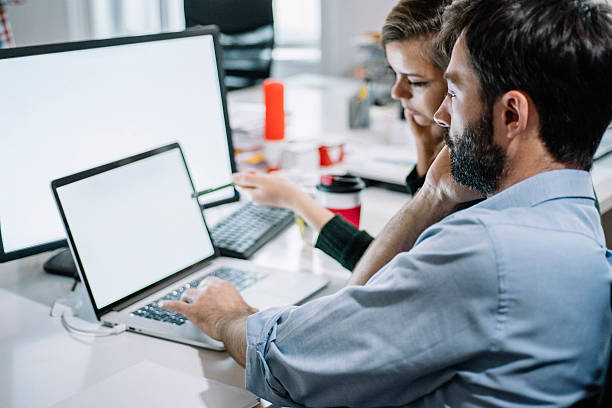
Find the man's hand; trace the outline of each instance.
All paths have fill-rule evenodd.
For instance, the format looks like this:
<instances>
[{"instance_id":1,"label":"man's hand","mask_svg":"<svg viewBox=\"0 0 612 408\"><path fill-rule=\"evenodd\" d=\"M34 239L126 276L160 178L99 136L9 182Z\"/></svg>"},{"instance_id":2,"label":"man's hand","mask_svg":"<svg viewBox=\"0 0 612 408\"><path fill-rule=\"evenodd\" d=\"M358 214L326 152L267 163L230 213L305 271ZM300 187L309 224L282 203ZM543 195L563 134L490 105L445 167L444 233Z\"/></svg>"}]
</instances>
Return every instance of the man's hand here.
<instances>
[{"instance_id":1,"label":"man's hand","mask_svg":"<svg viewBox=\"0 0 612 408\"><path fill-rule=\"evenodd\" d=\"M417 162L416 167L417 173L420 177L424 176L440 151L444 145L444 135L446 131L445 129L434 123L429 126L422 126L417 123L412 115L406 116L406 122L409 128L410 132L414 137L417 151Z\"/></svg>"},{"instance_id":2,"label":"man's hand","mask_svg":"<svg viewBox=\"0 0 612 408\"><path fill-rule=\"evenodd\" d=\"M431 191L445 201L457 204L485 197L481 193L463 186L454 181L451 175L451 165L449 148L445 146L438 155L427 173L423 189Z\"/></svg>"},{"instance_id":3,"label":"man's hand","mask_svg":"<svg viewBox=\"0 0 612 408\"><path fill-rule=\"evenodd\" d=\"M244 318L259 311L246 303L236 288L230 283L216 277L207 277L197 289L193 288L187 289L183 294L181 301L164 301L160 306L166 309L186 316L195 326L214 339L227 343L227 328L234 320Z\"/></svg>"}]
</instances>

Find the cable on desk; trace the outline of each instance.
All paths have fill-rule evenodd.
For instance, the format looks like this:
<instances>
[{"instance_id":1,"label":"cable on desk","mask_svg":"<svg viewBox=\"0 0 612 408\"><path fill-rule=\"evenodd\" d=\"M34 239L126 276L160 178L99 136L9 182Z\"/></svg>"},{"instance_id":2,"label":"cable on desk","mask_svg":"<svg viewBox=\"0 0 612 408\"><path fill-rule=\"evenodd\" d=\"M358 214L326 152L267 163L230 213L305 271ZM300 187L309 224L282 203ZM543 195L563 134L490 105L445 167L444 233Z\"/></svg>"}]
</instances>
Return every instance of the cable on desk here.
<instances>
[{"instance_id":1,"label":"cable on desk","mask_svg":"<svg viewBox=\"0 0 612 408\"><path fill-rule=\"evenodd\" d=\"M68 320L66 316L67 313L62 313L61 318L62 324L67 331L81 335L93 337L102 337L116 335L120 334L126 331L127 328L125 324L120 324L111 328L100 327L99 329L91 330L87 329L79 328L71 324Z\"/></svg>"},{"instance_id":2,"label":"cable on desk","mask_svg":"<svg viewBox=\"0 0 612 408\"><path fill-rule=\"evenodd\" d=\"M73 306L71 306L63 302L69 300L65 298L59 298L54 303L49 314L53 317L60 317L63 327L69 332L85 336L96 337L102 337L114 335L117 335L126 331L127 327L124 323L113 327L99 327L95 329L89 329L76 326L69 321L69 317L73 317L77 315L81 305L80 301Z\"/></svg>"}]
</instances>

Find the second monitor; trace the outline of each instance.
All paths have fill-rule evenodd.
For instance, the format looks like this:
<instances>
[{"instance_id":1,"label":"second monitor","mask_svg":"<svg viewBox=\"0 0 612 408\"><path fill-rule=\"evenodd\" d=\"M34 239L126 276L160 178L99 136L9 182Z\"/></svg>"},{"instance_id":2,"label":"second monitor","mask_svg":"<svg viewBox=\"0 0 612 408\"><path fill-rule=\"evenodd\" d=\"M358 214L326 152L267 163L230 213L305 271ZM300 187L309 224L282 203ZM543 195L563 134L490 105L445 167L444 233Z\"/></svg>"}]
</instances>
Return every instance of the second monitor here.
<instances>
[{"instance_id":1,"label":"second monitor","mask_svg":"<svg viewBox=\"0 0 612 408\"><path fill-rule=\"evenodd\" d=\"M0 50L0 77L7 79L2 87L0 109L3 113L1 132L4 147L0 153L0 255L0 262L6 261L65 246L65 235L49 189L49 180L176 141L182 144L197 189L201 190L230 183L232 172L235 168L216 34L214 27L183 32ZM211 205L237 199L237 192L231 187L202 198L201 205Z\"/></svg>"}]
</instances>

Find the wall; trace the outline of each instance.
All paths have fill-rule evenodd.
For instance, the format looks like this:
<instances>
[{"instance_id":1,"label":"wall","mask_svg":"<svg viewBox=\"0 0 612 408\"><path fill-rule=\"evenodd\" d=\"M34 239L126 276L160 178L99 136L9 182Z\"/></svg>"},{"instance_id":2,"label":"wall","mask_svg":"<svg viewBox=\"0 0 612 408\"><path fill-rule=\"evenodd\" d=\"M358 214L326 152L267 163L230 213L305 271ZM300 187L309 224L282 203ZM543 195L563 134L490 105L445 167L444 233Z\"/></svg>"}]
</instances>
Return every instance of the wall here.
<instances>
[{"instance_id":1,"label":"wall","mask_svg":"<svg viewBox=\"0 0 612 408\"><path fill-rule=\"evenodd\" d=\"M379 32L387 14L398 0L321 0L321 63L320 72L332 75L351 75L354 64L352 43L355 37L365 31ZM17 45L22 46L36 44L79 40L94 37L89 19L89 1L83 0L26 0L25 4L7 7L8 16L13 28ZM163 0L162 3L172 4L180 0ZM306 67L301 66L291 71L300 70ZM308 66L307 69L312 70L316 67Z\"/></svg>"},{"instance_id":2,"label":"wall","mask_svg":"<svg viewBox=\"0 0 612 408\"><path fill-rule=\"evenodd\" d=\"M12 26L16 44L18 46L24 46L44 43L63 42L70 40L70 31L68 17L68 0L26 0L25 4L8 6L6 8L9 21Z\"/></svg>"},{"instance_id":3,"label":"wall","mask_svg":"<svg viewBox=\"0 0 612 408\"><path fill-rule=\"evenodd\" d=\"M8 19L12 26L17 46L23 46L48 43L84 40L88 39L150 33L162 31L179 31L184 29L183 0L141 0L137 3L121 3L128 0L26 0L24 4L7 6ZM108 31L95 25L96 21L102 21L109 26ZM132 6L129 15L125 14L126 6ZM125 11L119 19L119 10Z\"/></svg>"},{"instance_id":4,"label":"wall","mask_svg":"<svg viewBox=\"0 0 612 408\"><path fill-rule=\"evenodd\" d=\"M386 16L398 0L321 0L321 23L322 33L321 37L322 67L322 72L331 75L351 75L353 65L353 40L358 34L369 31L380 32Z\"/></svg>"}]
</instances>

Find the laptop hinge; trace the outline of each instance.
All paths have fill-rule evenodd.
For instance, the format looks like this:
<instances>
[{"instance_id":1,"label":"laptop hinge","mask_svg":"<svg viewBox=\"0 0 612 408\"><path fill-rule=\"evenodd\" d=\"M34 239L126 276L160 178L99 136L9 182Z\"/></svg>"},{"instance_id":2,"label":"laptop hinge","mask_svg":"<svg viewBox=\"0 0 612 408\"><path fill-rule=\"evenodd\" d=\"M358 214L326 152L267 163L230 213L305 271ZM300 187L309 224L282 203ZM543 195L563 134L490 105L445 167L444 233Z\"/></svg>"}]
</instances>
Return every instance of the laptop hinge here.
<instances>
[{"instance_id":1,"label":"laptop hinge","mask_svg":"<svg viewBox=\"0 0 612 408\"><path fill-rule=\"evenodd\" d=\"M212 262L208 261L202 261L172 276L161 281L140 293L131 297L120 303L119 303L112 307L112 311L118 312L163 289L183 279L193 273L208 266Z\"/></svg>"}]
</instances>

